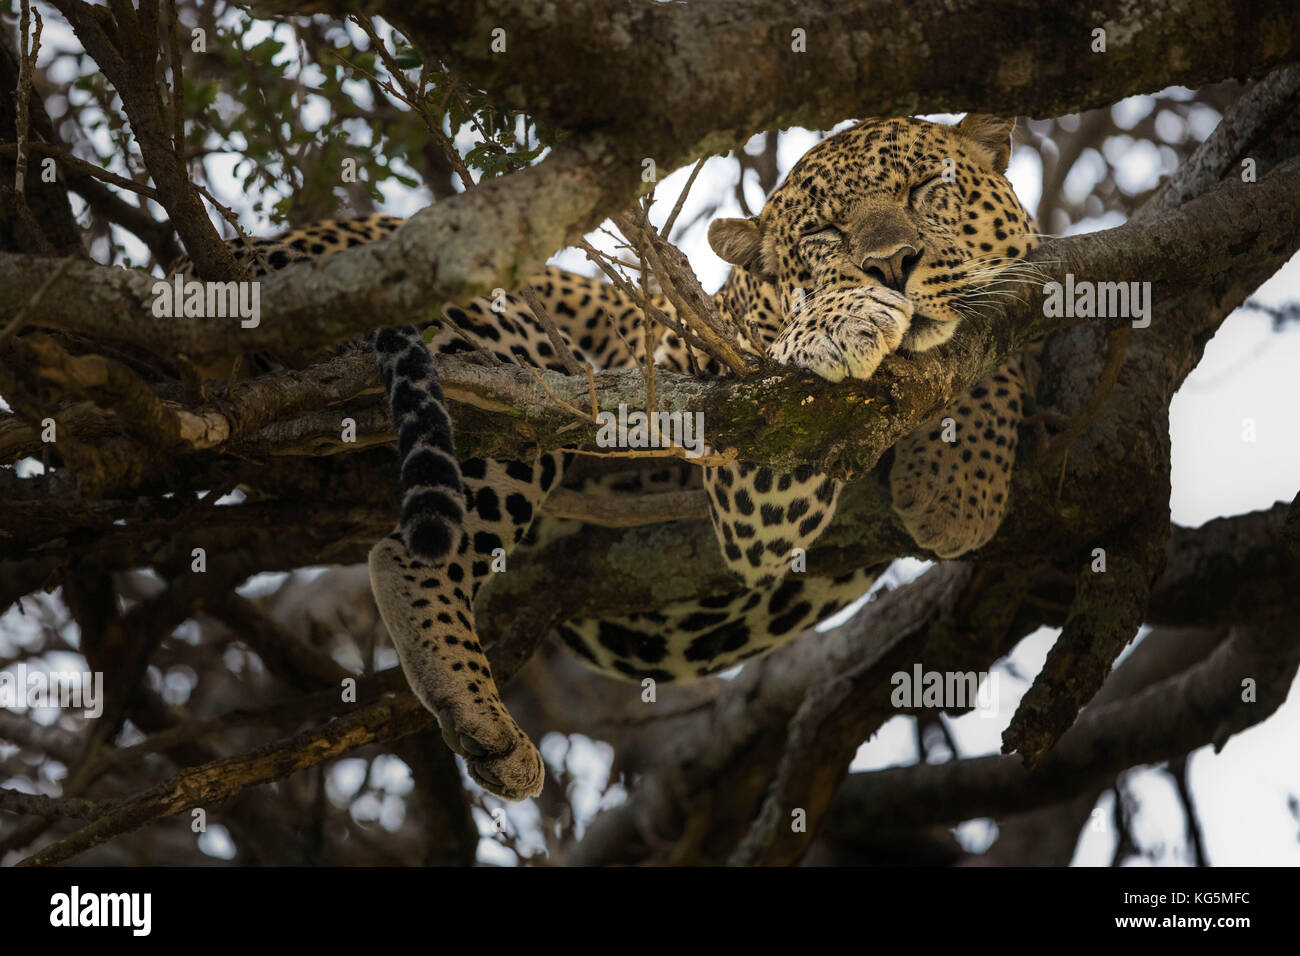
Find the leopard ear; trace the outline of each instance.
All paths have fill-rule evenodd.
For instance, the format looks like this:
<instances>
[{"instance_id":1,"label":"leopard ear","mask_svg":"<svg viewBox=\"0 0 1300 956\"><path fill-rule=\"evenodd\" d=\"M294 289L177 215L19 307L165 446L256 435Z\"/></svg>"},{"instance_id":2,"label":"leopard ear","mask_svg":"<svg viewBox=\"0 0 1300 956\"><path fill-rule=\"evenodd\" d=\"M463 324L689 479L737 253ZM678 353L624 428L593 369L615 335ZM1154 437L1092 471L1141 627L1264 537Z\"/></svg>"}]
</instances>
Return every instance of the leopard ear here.
<instances>
[{"instance_id":1,"label":"leopard ear","mask_svg":"<svg viewBox=\"0 0 1300 956\"><path fill-rule=\"evenodd\" d=\"M758 223L753 219L720 219L712 222L709 227L708 234L709 243L715 253L721 258L729 263L747 268L756 268L760 263L762 234Z\"/></svg>"},{"instance_id":2,"label":"leopard ear","mask_svg":"<svg viewBox=\"0 0 1300 956\"><path fill-rule=\"evenodd\" d=\"M1015 125L1015 117L1005 118L989 114L969 113L957 124L957 129L977 145L989 156L992 167L999 173L1004 173L1008 167L1011 150L1011 138Z\"/></svg>"}]
</instances>

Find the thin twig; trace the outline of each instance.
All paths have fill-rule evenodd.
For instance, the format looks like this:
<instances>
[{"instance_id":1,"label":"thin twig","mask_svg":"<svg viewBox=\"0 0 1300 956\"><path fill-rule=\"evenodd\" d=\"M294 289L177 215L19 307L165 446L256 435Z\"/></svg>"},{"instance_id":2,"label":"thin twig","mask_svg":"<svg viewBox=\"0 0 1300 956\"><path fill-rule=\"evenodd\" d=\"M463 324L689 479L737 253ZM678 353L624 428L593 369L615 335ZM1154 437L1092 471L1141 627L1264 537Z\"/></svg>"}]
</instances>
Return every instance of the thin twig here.
<instances>
[{"instance_id":1,"label":"thin twig","mask_svg":"<svg viewBox=\"0 0 1300 956\"><path fill-rule=\"evenodd\" d=\"M15 118L16 140L15 184L13 189L0 189L0 194L12 194L12 202L18 219L40 252L50 254L55 251L26 201L25 188L29 107L42 27L40 12L30 9L29 0L22 0L20 24L19 65L19 84L16 93L17 114ZM32 15L36 17L34 34L29 37L29 23Z\"/></svg>"},{"instance_id":2,"label":"thin twig","mask_svg":"<svg viewBox=\"0 0 1300 956\"><path fill-rule=\"evenodd\" d=\"M544 329L556 352L569 374L580 374L583 365L573 353L568 343L564 339L534 287L526 282L519 290L519 294L527 303L534 316Z\"/></svg>"},{"instance_id":3,"label":"thin twig","mask_svg":"<svg viewBox=\"0 0 1300 956\"><path fill-rule=\"evenodd\" d=\"M621 264L618 260L595 248L584 239L578 241L577 246L585 251L589 260L596 264L619 290L635 302L639 297L636 288L614 267L614 263ZM710 355L714 355L707 344L687 326L679 322L672 316L652 306L650 310L655 320L671 329L689 343L698 347Z\"/></svg>"},{"instance_id":4,"label":"thin twig","mask_svg":"<svg viewBox=\"0 0 1300 956\"><path fill-rule=\"evenodd\" d=\"M31 10L29 0L22 0L20 20L19 83L16 95L17 102L16 127L17 154L15 166L15 189L20 197L24 195L24 184L27 165L26 145L28 132L29 106L33 77L40 46L40 37L43 25L39 12ZM30 22L33 15L35 19L34 34L29 35Z\"/></svg>"},{"instance_id":5,"label":"thin twig","mask_svg":"<svg viewBox=\"0 0 1300 956\"><path fill-rule=\"evenodd\" d=\"M11 789L0 788L0 811L49 817L80 819L93 819L101 816L113 808L114 803L109 801L88 800L74 797L52 797L43 795L22 793Z\"/></svg>"},{"instance_id":6,"label":"thin twig","mask_svg":"<svg viewBox=\"0 0 1300 956\"><path fill-rule=\"evenodd\" d=\"M477 354L484 358L489 365L501 366L505 364L497 355L472 338L452 319L447 317L444 312L445 326L449 328L464 341L474 348Z\"/></svg>"},{"instance_id":7,"label":"thin twig","mask_svg":"<svg viewBox=\"0 0 1300 956\"><path fill-rule=\"evenodd\" d=\"M568 449L571 453L590 457L616 459L653 459L674 458L683 460L693 465L704 467L718 467L730 464L738 459L738 451L734 448L728 448L723 451L708 455L693 455L683 446L674 444L659 449L611 450L602 450Z\"/></svg>"},{"instance_id":8,"label":"thin twig","mask_svg":"<svg viewBox=\"0 0 1300 956\"><path fill-rule=\"evenodd\" d=\"M101 167L72 155L68 146L39 142L26 143L26 149L31 152L58 157L60 164L68 170L78 172L118 187L157 201L158 195L154 188L111 172ZM0 143L0 155L16 154L17 144Z\"/></svg>"},{"instance_id":9,"label":"thin twig","mask_svg":"<svg viewBox=\"0 0 1300 956\"><path fill-rule=\"evenodd\" d=\"M736 347L742 338L741 331L727 316L723 316L701 286L684 255L660 236L649 224L644 210L637 207L635 212L614 217L616 222L654 272L665 295L673 305L681 322L695 328L710 353L737 376L744 377L751 371L749 362Z\"/></svg>"},{"instance_id":10,"label":"thin twig","mask_svg":"<svg viewBox=\"0 0 1300 956\"><path fill-rule=\"evenodd\" d=\"M670 236L671 230L681 211L688 194L697 176L710 157L707 155L700 158L690 173L686 183L681 191L671 212L663 227L659 230L659 234L663 239L668 240Z\"/></svg>"},{"instance_id":11,"label":"thin twig","mask_svg":"<svg viewBox=\"0 0 1300 956\"><path fill-rule=\"evenodd\" d=\"M181 770L173 778L117 804L113 810L59 841L45 847L21 861L18 865L51 865L159 819L196 806L219 804L251 787L286 777L296 772L347 753L368 742L390 740L428 725L432 718L413 697L405 696L384 700L341 717L329 724L236 756Z\"/></svg>"},{"instance_id":12,"label":"thin twig","mask_svg":"<svg viewBox=\"0 0 1300 956\"><path fill-rule=\"evenodd\" d=\"M391 84L381 80L349 61L336 51L330 50L350 67L370 77L386 91L406 104L421 117L439 149L460 178L464 189L468 190L476 186L472 175L451 138L442 129L441 117L445 114L446 99L438 117L433 116L428 107L427 98L424 92L427 81L427 73L422 71L419 89L411 83L378 35L369 16L354 15L352 19L367 35L389 72L402 86L404 93L397 90Z\"/></svg>"},{"instance_id":13,"label":"thin twig","mask_svg":"<svg viewBox=\"0 0 1300 956\"><path fill-rule=\"evenodd\" d=\"M546 392L558 405L571 412L581 420L595 422L595 414L589 417L587 413L558 397L547 385L538 369L531 365L524 365L534 376L538 382Z\"/></svg>"},{"instance_id":14,"label":"thin twig","mask_svg":"<svg viewBox=\"0 0 1300 956\"><path fill-rule=\"evenodd\" d=\"M641 284L643 317L644 371L647 384L647 392L646 409L649 413L658 409L654 365L654 356L657 327L651 315L647 282L648 273L645 267L645 261L642 257Z\"/></svg>"},{"instance_id":15,"label":"thin twig","mask_svg":"<svg viewBox=\"0 0 1300 956\"><path fill-rule=\"evenodd\" d=\"M588 380L588 392L592 408L591 414L593 420L596 420L599 414L599 406L594 379L594 372L592 364L588 363L586 369Z\"/></svg>"},{"instance_id":16,"label":"thin twig","mask_svg":"<svg viewBox=\"0 0 1300 956\"><path fill-rule=\"evenodd\" d=\"M253 242L251 236L245 232L239 222L237 215L228 207L215 198L205 186L195 183L195 189L216 208L226 222L230 224L237 234L244 242L244 246L263 269L268 273L274 271L261 248Z\"/></svg>"}]
</instances>

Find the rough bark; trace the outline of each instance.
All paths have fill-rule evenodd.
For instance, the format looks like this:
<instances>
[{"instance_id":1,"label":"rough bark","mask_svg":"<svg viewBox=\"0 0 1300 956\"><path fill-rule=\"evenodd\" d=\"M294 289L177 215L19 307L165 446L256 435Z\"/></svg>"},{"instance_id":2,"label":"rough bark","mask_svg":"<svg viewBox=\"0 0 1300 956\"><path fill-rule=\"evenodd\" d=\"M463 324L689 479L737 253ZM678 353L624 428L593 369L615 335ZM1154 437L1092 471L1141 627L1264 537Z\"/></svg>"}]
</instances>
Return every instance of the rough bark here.
<instances>
[{"instance_id":1,"label":"rough bark","mask_svg":"<svg viewBox=\"0 0 1300 956\"><path fill-rule=\"evenodd\" d=\"M823 129L845 117L979 109L1006 114L1052 116L1107 104L1132 93L1178 84L1194 87L1225 77L1259 76L1294 59L1300 39L1300 14L1284 0L1247 3L1225 0L1197 4L1102 2L896 3L891 0L815 0L793 7L778 0L720 0L704 4L609 5L598 0L571 2L504 0L411 3L406 0L373 0L366 8L393 18L424 48L509 105L536 111L558 128L615 130L626 147L671 169L712 148L725 148L763 129L796 125ZM292 0L261 0L258 9L288 13L302 8ZM1106 53L1092 53L1093 29L1106 30ZM327 0L322 7L338 14L357 7L345 0ZM806 53L793 52L794 29L805 30ZM493 52L493 30L505 30L506 52Z\"/></svg>"}]
</instances>

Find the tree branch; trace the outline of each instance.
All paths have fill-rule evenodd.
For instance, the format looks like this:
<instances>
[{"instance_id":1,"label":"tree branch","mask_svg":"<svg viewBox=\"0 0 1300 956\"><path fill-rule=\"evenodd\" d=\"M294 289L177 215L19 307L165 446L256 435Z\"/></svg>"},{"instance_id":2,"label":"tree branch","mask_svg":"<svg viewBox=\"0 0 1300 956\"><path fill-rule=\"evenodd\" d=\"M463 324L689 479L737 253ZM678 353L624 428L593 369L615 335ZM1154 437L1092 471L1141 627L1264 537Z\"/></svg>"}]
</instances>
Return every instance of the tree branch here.
<instances>
[{"instance_id":1,"label":"tree branch","mask_svg":"<svg viewBox=\"0 0 1300 956\"><path fill-rule=\"evenodd\" d=\"M1129 698L1088 709L1032 773L1026 774L1016 757L992 756L851 775L842 792L861 819L899 825L967 819L1029 809L1102 784L1126 768L1174 759L1208 743L1220 749L1230 736L1267 719L1284 701L1300 662L1300 618L1291 616L1264 625L1239 627L1204 661L1156 683ZM1249 677L1258 689L1258 700L1243 701L1243 681Z\"/></svg>"},{"instance_id":2,"label":"tree branch","mask_svg":"<svg viewBox=\"0 0 1300 956\"><path fill-rule=\"evenodd\" d=\"M599 128L615 131L626 144L666 168L681 165L710 148L723 149L773 125L826 128L843 117L979 109L1010 115L1055 116L1109 104L1129 94L1177 84L1192 87L1230 77L1256 75L1295 60L1300 49L1300 15L1287 0L1211 0L1198 4L1194 17L1175 5L1134 6L1119 0L1067 0L1050 6L981 3L917 6L882 0L811 0L794 9L779 0L716 0L707 4L645 4L612 8L599 0L539 4L526 0L456 0L434 3L379 0L368 7L393 21L427 53L444 59L503 104L541 114L552 126L572 130ZM302 9L301 0L259 0L257 9L292 14ZM357 7L351 0L325 0L324 9L340 14ZM1092 53L1094 28L1106 29L1106 53ZM491 41L494 28L506 30L506 52L494 52ZM795 29L804 31L806 53L794 52Z\"/></svg>"}]
</instances>

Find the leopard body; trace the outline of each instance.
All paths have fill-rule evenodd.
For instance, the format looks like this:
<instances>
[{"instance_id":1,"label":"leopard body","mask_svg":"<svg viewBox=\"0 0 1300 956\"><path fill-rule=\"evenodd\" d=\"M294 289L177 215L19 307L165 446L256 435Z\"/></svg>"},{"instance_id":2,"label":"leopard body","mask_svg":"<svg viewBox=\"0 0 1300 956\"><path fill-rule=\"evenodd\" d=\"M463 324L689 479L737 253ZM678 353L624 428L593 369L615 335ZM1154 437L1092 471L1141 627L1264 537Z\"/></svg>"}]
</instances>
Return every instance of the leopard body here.
<instances>
[{"instance_id":1,"label":"leopard body","mask_svg":"<svg viewBox=\"0 0 1300 956\"><path fill-rule=\"evenodd\" d=\"M870 120L824 139L801 159L754 219L716 221L710 228L711 245L734 268L713 299L721 312L748 330L736 343L830 379L869 378L889 352L917 352L943 344L982 301L1005 268L1034 247L1034 227L1005 176L1012 122L974 114L955 127L906 118ZM451 425L429 356L486 351L500 361L565 372L552 340L519 293L444 306L441 326L426 347L414 325L372 336L393 410L403 462L404 507L400 528L375 546L370 557L372 587L412 688L438 719L444 738L485 789L518 800L541 790L541 757L501 702L475 623L475 600L492 575L493 561L543 537L572 532L574 522L538 522L539 509L573 464L573 453L553 450L528 461L469 459L457 464L451 449ZM785 472L741 462L714 467L672 466L631 479L637 487L703 487L721 552L737 583L725 593L614 619L565 621L558 629L563 642L589 665L624 679L685 680L717 673L784 643L866 593L883 565L831 576L791 567L832 521L843 484L807 465ZM895 510L918 544L940 558L956 557L985 544L996 531L1008 504L1011 470L1029 382L1019 357L895 446L890 482ZM647 331L640 304L607 282L549 268L528 280L573 355L601 370L641 364ZM318 223L274 239L237 243L236 254L258 273L380 239L401 227L401 219L380 216ZM675 371L722 374L716 362L690 350L679 335L656 324L651 345L656 364ZM618 493L618 484L588 479L588 488ZM658 297L654 305L674 317L673 305Z\"/></svg>"}]
</instances>

